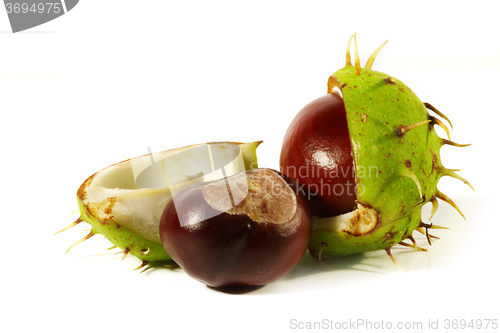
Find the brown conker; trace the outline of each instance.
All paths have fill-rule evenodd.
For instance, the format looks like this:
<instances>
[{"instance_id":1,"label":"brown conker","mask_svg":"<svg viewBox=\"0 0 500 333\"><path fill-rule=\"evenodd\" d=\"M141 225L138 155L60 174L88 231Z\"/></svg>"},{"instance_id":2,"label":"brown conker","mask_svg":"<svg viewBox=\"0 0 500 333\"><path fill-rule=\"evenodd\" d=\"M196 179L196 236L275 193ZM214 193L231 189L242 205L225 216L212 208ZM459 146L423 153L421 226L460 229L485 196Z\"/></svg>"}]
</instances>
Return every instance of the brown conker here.
<instances>
[{"instance_id":1,"label":"brown conker","mask_svg":"<svg viewBox=\"0 0 500 333\"><path fill-rule=\"evenodd\" d=\"M307 199L300 192L294 181L273 169L254 169L212 182L196 184L182 189L165 208L160 221L160 235L164 248L176 262L188 275L212 287L247 286L265 285L284 276L296 266L306 251L312 229L312 217L309 210Z\"/></svg>"},{"instance_id":2,"label":"brown conker","mask_svg":"<svg viewBox=\"0 0 500 333\"><path fill-rule=\"evenodd\" d=\"M349 212L356 208L356 185L354 164L344 102L341 96L336 93L329 93L309 103L300 111L292 121L284 137L280 159L280 171L296 181L307 193L313 215L319 217L335 216Z\"/></svg>"}]
</instances>

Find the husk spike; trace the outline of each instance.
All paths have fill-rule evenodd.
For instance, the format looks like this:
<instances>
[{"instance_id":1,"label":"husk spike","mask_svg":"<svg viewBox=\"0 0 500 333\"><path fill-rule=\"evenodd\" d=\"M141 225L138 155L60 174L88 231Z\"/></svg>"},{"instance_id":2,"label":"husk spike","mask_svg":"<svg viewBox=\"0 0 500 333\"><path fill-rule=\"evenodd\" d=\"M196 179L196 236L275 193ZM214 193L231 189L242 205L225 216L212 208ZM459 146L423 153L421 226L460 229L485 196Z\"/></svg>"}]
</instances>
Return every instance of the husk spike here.
<instances>
[{"instance_id":1,"label":"husk spike","mask_svg":"<svg viewBox=\"0 0 500 333\"><path fill-rule=\"evenodd\" d=\"M475 190L471 184L464 178L457 174L456 171L460 171L457 169L450 169L443 167L442 166L439 170L440 175L443 176L449 176L454 178L460 180L466 184L474 191L476 191Z\"/></svg>"},{"instance_id":2,"label":"husk spike","mask_svg":"<svg viewBox=\"0 0 500 333\"><path fill-rule=\"evenodd\" d=\"M367 62L365 66L366 69L371 69L372 66L375 59L382 49L386 44L388 41L388 40L386 41L376 49L374 53L369 57Z\"/></svg>"},{"instance_id":3,"label":"husk spike","mask_svg":"<svg viewBox=\"0 0 500 333\"><path fill-rule=\"evenodd\" d=\"M428 241L429 245L432 245L432 241L431 238L437 238L439 237L435 237L429 234L428 229L432 227L432 223L430 224L422 223L424 222L420 221L419 228L415 229L425 235ZM425 232L424 230L425 227Z\"/></svg>"},{"instance_id":4,"label":"husk spike","mask_svg":"<svg viewBox=\"0 0 500 333\"><path fill-rule=\"evenodd\" d=\"M425 103L423 103L426 108L432 111L444 119L449 123L451 128L453 129L453 126L451 122L448 117L429 103L423 102Z\"/></svg>"},{"instance_id":5,"label":"husk spike","mask_svg":"<svg viewBox=\"0 0 500 333\"><path fill-rule=\"evenodd\" d=\"M125 248L123 253L122 260L124 260L130 251L130 250L129 248Z\"/></svg>"},{"instance_id":6,"label":"husk spike","mask_svg":"<svg viewBox=\"0 0 500 333\"><path fill-rule=\"evenodd\" d=\"M449 141L450 140L451 140L450 136L450 132L446 125L440 120L438 118L431 116L429 116L431 120L433 125L437 125L444 129L447 135Z\"/></svg>"},{"instance_id":7,"label":"husk spike","mask_svg":"<svg viewBox=\"0 0 500 333\"><path fill-rule=\"evenodd\" d=\"M348 43L346 55L346 66L352 66L350 51L351 47L351 42L353 38L353 36L351 36Z\"/></svg>"},{"instance_id":8,"label":"husk spike","mask_svg":"<svg viewBox=\"0 0 500 333\"><path fill-rule=\"evenodd\" d=\"M67 249L66 253L68 253L72 248L81 243L87 240L96 234L91 230L86 236L76 242Z\"/></svg>"},{"instance_id":9,"label":"husk spike","mask_svg":"<svg viewBox=\"0 0 500 333\"><path fill-rule=\"evenodd\" d=\"M415 248L415 251L417 251L417 243L413 236L412 235L408 235L407 238L410 239L412 243L414 248Z\"/></svg>"},{"instance_id":10,"label":"husk spike","mask_svg":"<svg viewBox=\"0 0 500 333\"><path fill-rule=\"evenodd\" d=\"M439 207L439 203L436 197L434 197L430 200L432 205L431 215L429 219L430 220L431 220L437 211L438 207Z\"/></svg>"},{"instance_id":11,"label":"husk spike","mask_svg":"<svg viewBox=\"0 0 500 333\"><path fill-rule=\"evenodd\" d=\"M421 200L422 198L422 192L421 185L417 176L416 175L412 170L407 167L406 167L401 171L401 175L411 179L415 184L419 192L419 196Z\"/></svg>"},{"instance_id":12,"label":"husk spike","mask_svg":"<svg viewBox=\"0 0 500 333\"><path fill-rule=\"evenodd\" d=\"M356 75L360 75L361 73L362 68L361 68L359 56L358 48L357 44L356 33L354 35L354 39L355 57L355 71Z\"/></svg>"},{"instance_id":13,"label":"husk spike","mask_svg":"<svg viewBox=\"0 0 500 333\"><path fill-rule=\"evenodd\" d=\"M77 225L84 220L80 219L82 218L80 216L79 218L66 227L61 230L60 230L53 235L55 235L59 233L63 232L72 228Z\"/></svg>"},{"instance_id":14,"label":"husk spike","mask_svg":"<svg viewBox=\"0 0 500 333\"><path fill-rule=\"evenodd\" d=\"M406 243L402 241L397 244L407 247L413 248L416 251L414 252L422 251L426 251L428 250L421 247L416 246L412 244L410 244Z\"/></svg>"},{"instance_id":15,"label":"husk spike","mask_svg":"<svg viewBox=\"0 0 500 333\"><path fill-rule=\"evenodd\" d=\"M465 219L463 220L467 219L465 217L456 204L447 196L443 193L441 191L437 190L436 195L437 198L442 200L448 203L449 204L459 212L459 214Z\"/></svg>"},{"instance_id":16,"label":"husk spike","mask_svg":"<svg viewBox=\"0 0 500 333\"><path fill-rule=\"evenodd\" d=\"M425 120L427 121L423 121L408 125L402 125L396 130L396 134L400 137L404 136L405 134L411 130L423 125L431 122L431 120Z\"/></svg>"},{"instance_id":17,"label":"husk spike","mask_svg":"<svg viewBox=\"0 0 500 333\"><path fill-rule=\"evenodd\" d=\"M318 257L316 257L320 260L322 259L321 256L324 249L327 245L326 243L322 243L322 246L318 254Z\"/></svg>"},{"instance_id":18,"label":"husk spike","mask_svg":"<svg viewBox=\"0 0 500 333\"><path fill-rule=\"evenodd\" d=\"M429 234L427 229L426 227L424 231L424 227L420 227L416 229L415 230L423 234L424 235L425 235L429 245L433 245L432 244L431 238L433 236Z\"/></svg>"},{"instance_id":19,"label":"husk spike","mask_svg":"<svg viewBox=\"0 0 500 333\"><path fill-rule=\"evenodd\" d=\"M466 147L472 145L470 144L460 144L447 139L442 139L443 143L443 145L449 145L457 147Z\"/></svg>"},{"instance_id":20,"label":"husk spike","mask_svg":"<svg viewBox=\"0 0 500 333\"><path fill-rule=\"evenodd\" d=\"M148 264L148 261L143 260L141 264L136 268L133 270L138 270L144 267Z\"/></svg>"},{"instance_id":21,"label":"husk spike","mask_svg":"<svg viewBox=\"0 0 500 333\"><path fill-rule=\"evenodd\" d=\"M443 226L441 226L432 224L427 228L432 229L444 229L448 230L451 229ZM440 237L436 237L434 238L438 238Z\"/></svg>"},{"instance_id":22,"label":"husk spike","mask_svg":"<svg viewBox=\"0 0 500 333\"><path fill-rule=\"evenodd\" d=\"M398 269L402 269L401 268L398 264L391 252L391 247L386 248L385 250L387 254Z\"/></svg>"}]
</instances>

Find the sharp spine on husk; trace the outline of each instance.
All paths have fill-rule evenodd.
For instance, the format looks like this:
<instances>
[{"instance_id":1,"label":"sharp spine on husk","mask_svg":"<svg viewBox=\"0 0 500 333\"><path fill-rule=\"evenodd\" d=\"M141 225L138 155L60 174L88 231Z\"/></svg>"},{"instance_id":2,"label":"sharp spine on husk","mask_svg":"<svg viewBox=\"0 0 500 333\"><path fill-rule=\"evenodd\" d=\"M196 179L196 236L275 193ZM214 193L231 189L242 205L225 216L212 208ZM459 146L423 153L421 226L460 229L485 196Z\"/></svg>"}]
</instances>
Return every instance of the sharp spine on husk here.
<instances>
[{"instance_id":1,"label":"sharp spine on husk","mask_svg":"<svg viewBox=\"0 0 500 333\"><path fill-rule=\"evenodd\" d=\"M133 270L138 270L144 267L148 264L148 261L143 260L141 264L136 268Z\"/></svg>"},{"instance_id":2,"label":"sharp spine on husk","mask_svg":"<svg viewBox=\"0 0 500 333\"><path fill-rule=\"evenodd\" d=\"M454 178L460 180L466 184L473 190L475 191L475 190L471 184L464 178L460 176L455 172L457 171L461 171L458 169L449 169L444 167L440 167L438 170L440 177L445 176L449 176Z\"/></svg>"},{"instance_id":3,"label":"sharp spine on husk","mask_svg":"<svg viewBox=\"0 0 500 333\"><path fill-rule=\"evenodd\" d=\"M353 36L351 36L348 43L346 55L346 66L352 66L351 57L350 53L351 43Z\"/></svg>"},{"instance_id":4,"label":"sharp spine on husk","mask_svg":"<svg viewBox=\"0 0 500 333\"><path fill-rule=\"evenodd\" d=\"M401 125L396 131L396 133L399 137L403 137L407 132L420 126L428 123L432 121L431 119L429 120L423 121L408 125Z\"/></svg>"},{"instance_id":5,"label":"sharp spine on husk","mask_svg":"<svg viewBox=\"0 0 500 333\"><path fill-rule=\"evenodd\" d=\"M453 129L453 126L451 122L448 117L429 103L423 102L425 103L423 103L426 108L432 111L444 119L449 123L451 128Z\"/></svg>"},{"instance_id":6,"label":"sharp spine on husk","mask_svg":"<svg viewBox=\"0 0 500 333\"><path fill-rule=\"evenodd\" d=\"M73 247L87 240L96 234L91 230L86 236L76 242L67 249L66 253L70 251Z\"/></svg>"},{"instance_id":7,"label":"sharp spine on husk","mask_svg":"<svg viewBox=\"0 0 500 333\"><path fill-rule=\"evenodd\" d=\"M430 220L431 220L437 211L439 205L438 201L436 197L432 197L430 201L432 205L431 215L429 219Z\"/></svg>"},{"instance_id":8,"label":"sharp spine on husk","mask_svg":"<svg viewBox=\"0 0 500 333\"><path fill-rule=\"evenodd\" d=\"M397 244L407 247L413 248L415 252L420 251L426 251L428 250L421 247L419 247L414 244L409 244L402 241Z\"/></svg>"},{"instance_id":9,"label":"sharp spine on husk","mask_svg":"<svg viewBox=\"0 0 500 333\"><path fill-rule=\"evenodd\" d=\"M449 204L459 212L459 213L464 219L464 220L466 219L464 215L460 210L456 204L450 198L440 191L438 190L436 190L436 196L437 198L446 202Z\"/></svg>"},{"instance_id":10,"label":"sharp spine on husk","mask_svg":"<svg viewBox=\"0 0 500 333\"><path fill-rule=\"evenodd\" d=\"M419 192L419 196L421 200L422 198L422 191L420 183L418 178L414 172L409 168L405 166L401 171L401 175L405 177L410 178L415 184L416 185Z\"/></svg>"},{"instance_id":11,"label":"sharp spine on husk","mask_svg":"<svg viewBox=\"0 0 500 333\"><path fill-rule=\"evenodd\" d=\"M130 248L126 247L124 250L123 257L122 255L122 260L124 260L126 256L127 256L130 251Z\"/></svg>"},{"instance_id":12,"label":"sharp spine on husk","mask_svg":"<svg viewBox=\"0 0 500 333\"><path fill-rule=\"evenodd\" d=\"M355 71L356 75L360 75L361 73L361 68L362 70L360 63L358 48L357 44L356 33L354 35L354 39L355 57Z\"/></svg>"},{"instance_id":13,"label":"sharp spine on husk","mask_svg":"<svg viewBox=\"0 0 500 333\"><path fill-rule=\"evenodd\" d=\"M446 139L442 139L443 145L449 145L457 147L466 147L472 145L470 144L462 144L456 143L450 140Z\"/></svg>"},{"instance_id":14,"label":"sharp spine on husk","mask_svg":"<svg viewBox=\"0 0 500 333\"><path fill-rule=\"evenodd\" d=\"M369 57L367 62L365 66L365 69L371 69L372 66L375 59L379 53L386 44L389 41L387 40L375 50L373 54Z\"/></svg>"},{"instance_id":15,"label":"sharp spine on husk","mask_svg":"<svg viewBox=\"0 0 500 333\"><path fill-rule=\"evenodd\" d=\"M447 127L442 121L435 117L431 116L429 116L430 119L432 123L432 125L437 125L444 129L447 135L449 141L450 139L451 141L449 129Z\"/></svg>"},{"instance_id":16,"label":"sharp spine on husk","mask_svg":"<svg viewBox=\"0 0 500 333\"><path fill-rule=\"evenodd\" d=\"M55 235L62 232L66 231L66 230L70 229L78 224L84 220L80 219L82 218L80 217L72 223L66 227L59 231L54 234Z\"/></svg>"},{"instance_id":17,"label":"sharp spine on husk","mask_svg":"<svg viewBox=\"0 0 500 333\"><path fill-rule=\"evenodd\" d=\"M398 264L391 252L391 247L386 248L385 250L387 254L395 265L399 268L397 269L401 269L401 268Z\"/></svg>"}]
</instances>

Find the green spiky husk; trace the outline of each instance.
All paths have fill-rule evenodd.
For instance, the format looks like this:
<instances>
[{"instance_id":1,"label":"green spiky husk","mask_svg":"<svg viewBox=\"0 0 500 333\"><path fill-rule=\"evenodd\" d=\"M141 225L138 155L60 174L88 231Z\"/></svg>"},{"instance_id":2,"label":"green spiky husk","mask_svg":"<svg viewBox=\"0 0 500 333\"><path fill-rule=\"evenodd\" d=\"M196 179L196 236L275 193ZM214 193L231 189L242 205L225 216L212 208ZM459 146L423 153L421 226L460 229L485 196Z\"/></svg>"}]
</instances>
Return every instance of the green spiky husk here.
<instances>
[{"instance_id":1,"label":"green spiky husk","mask_svg":"<svg viewBox=\"0 0 500 333\"><path fill-rule=\"evenodd\" d=\"M133 232L113 221L113 219L102 221L96 218L89 213L87 208L79 197L77 197L77 201L80 213L80 219L88 223L92 226L92 233L104 235L109 241L122 250L137 257L139 259L147 262L166 261L172 261L171 257L168 254L161 243L156 243L139 236Z\"/></svg>"},{"instance_id":2,"label":"green spiky husk","mask_svg":"<svg viewBox=\"0 0 500 333\"><path fill-rule=\"evenodd\" d=\"M443 141L436 133L432 124L424 124L413 129L402 135L398 131L401 127L429 120L428 112L422 101L402 82L386 74L368 69L362 69L360 76L355 73L355 67L349 65L332 75L338 83L344 100L356 174L357 192L357 201L376 210L379 215L378 224L371 232L357 236L344 231L331 231L329 225L329 219L316 219L315 226L309 247L311 254L324 257L387 249L409 237L420 224L422 206L436 196L441 164L439 153ZM415 176L420 185L420 192L415 180Z\"/></svg>"},{"instance_id":3,"label":"green spiky husk","mask_svg":"<svg viewBox=\"0 0 500 333\"><path fill-rule=\"evenodd\" d=\"M140 202L144 200L167 204L171 199L170 190L166 188L156 189L146 189L134 188L129 184L135 184L131 168L127 168L132 161L151 157L144 155L130 160L126 160L103 169L86 179L77 192L77 201L80 213L80 219L64 230L68 229L80 221L84 221L90 224L92 228L90 234L74 244L69 249L96 234L100 234L107 238L113 245L123 250L125 254L131 254L147 264L169 262L171 265L173 261L163 247L159 234L148 234L126 227L134 223L138 217L130 214L123 214L123 210L115 210L117 204L124 206L124 202ZM115 191L104 195L100 191L101 185L96 185L98 196L95 200L87 191L101 172L105 172L111 168L126 168L118 172L110 174L116 179L106 182L104 188L119 189L125 184L125 192L117 196ZM256 149L262 141L248 143L226 142L216 142L208 144L236 144L240 146L245 170L258 168ZM202 145L194 145L157 153L162 154L184 150ZM96 193L95 187L92 193Z\"/></svg>"}]
</instances>

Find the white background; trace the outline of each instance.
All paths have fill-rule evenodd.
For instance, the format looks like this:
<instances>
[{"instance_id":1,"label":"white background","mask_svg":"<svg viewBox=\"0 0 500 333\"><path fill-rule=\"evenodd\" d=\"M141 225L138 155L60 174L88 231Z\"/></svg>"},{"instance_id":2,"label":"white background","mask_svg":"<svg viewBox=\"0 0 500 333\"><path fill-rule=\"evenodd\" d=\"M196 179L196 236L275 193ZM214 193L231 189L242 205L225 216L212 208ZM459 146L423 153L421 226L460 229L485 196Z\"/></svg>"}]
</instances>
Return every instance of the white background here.
<instances>
[{"instance_id":1,"label":"white background","mask_svg":"<svg viewBox=\"0 0 500 333\"><path fill-rule=\"evenodd\" d=\"M174 1L82 0L68 15L21 33L12 34L6 13L0 9L1 206L0 327L5 332L90 332L195 332L214 328L222 332L279 332L298 331L294 324L320 321L347 322L362 319L374 323L421 322L425 331L431 319L443 332L446 319L500 319L498 278L498 178L497 163L500 59L499 26L493 1L460 2L338 1L231 1ZM445 167L455 168L476 187L474 192L458 180L444 178L438 187L456 201L467 218L466 222L443 201L432 222L452 228L434 232L442 238L429 247L422 236L417 241L430 251L415 253L405 249L393 251L402 269L398 270L382 251L318 263L307 257L285 278L249 294L231 295L213 291L179 271L159 269L140 274L132 269L141 263L130 255L122 262L119 250L106 250L111 244L99 235L65 253L67 247L87 233L83 224L59 235L53 234L77 218L75 194L80 183L93 172L128 157L190 144L211 141L265 141L258 149L260 165L277 169L281 142L289 122L306 103L326 93L327 76L345 65L345 49L349 38L356 31L362 64L383 41L390 39L372 67L403 80L423 101L430 102L453 120L452 141L474 144L468 148L444 147L441 152Z\"/></svg>"}]
</instances>

